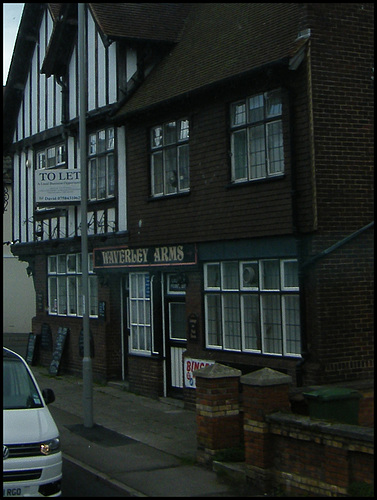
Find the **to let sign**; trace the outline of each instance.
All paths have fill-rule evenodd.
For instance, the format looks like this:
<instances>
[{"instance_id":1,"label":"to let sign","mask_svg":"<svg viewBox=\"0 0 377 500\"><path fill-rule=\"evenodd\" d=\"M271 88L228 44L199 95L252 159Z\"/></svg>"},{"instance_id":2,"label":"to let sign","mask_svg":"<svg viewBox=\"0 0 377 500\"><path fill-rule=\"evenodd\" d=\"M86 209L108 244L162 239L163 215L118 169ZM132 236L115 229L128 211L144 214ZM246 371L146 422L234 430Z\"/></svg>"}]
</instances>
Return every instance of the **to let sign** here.
<instances>
[{"instance_id":1,"label":"to let sign","mask_svg":"<svg viewBox=\"0 0 377 500\"><path fill-rule=\"evenodd\" d=\"M76 203L81 201L81 193L80 170L76 169L39 169L35 171L35 189L36 203L39 205L52 205L57 203L62 204Z\"/></svg>"}]
</instances>

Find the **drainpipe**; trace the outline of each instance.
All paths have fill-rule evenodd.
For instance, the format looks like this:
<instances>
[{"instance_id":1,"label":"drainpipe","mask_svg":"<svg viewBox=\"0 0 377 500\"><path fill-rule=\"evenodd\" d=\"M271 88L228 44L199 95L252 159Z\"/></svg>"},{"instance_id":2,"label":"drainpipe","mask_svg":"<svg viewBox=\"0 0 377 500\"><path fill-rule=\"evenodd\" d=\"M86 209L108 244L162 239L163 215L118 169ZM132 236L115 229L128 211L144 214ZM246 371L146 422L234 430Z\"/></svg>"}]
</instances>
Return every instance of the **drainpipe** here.
<instances>
[{"instance_id":1,"label":"drainpipe","mask_svg":"<svg viewBox=\"0 0 377 500\"><path fill-rule=\"evenodd\" d=\"M305 274L303 270L303 264L307 251L303 237L299 231L297 190L296 167L295 133L294 118L295 115L293 106L294 96L291 90L289 100L290 114L289 112L290 135L291 165L291 185L292 207L292 215L293 233L296 240L298 264L299 269L298 273L300 296L299 294L300 308L301 357L297 363L295 368L296 374L296 383L299 388L303 385L303 366L309 357L307 338L306 321L305 279ZM314 207L313 209L316 213L315 185L314 180L314 144L313 121L312 96L311 70L310 47L310 39L307 43L306 59L307 65L306 75L307 79L308 113L310 148L310 166L313 178L313 199ZM297 57L291 60L289 68L294 71L299 67L304 57L301 51L302 55L298 54ZM316 224L316 215L315 220L314 227Z\"/></svg>"}]
</instances>

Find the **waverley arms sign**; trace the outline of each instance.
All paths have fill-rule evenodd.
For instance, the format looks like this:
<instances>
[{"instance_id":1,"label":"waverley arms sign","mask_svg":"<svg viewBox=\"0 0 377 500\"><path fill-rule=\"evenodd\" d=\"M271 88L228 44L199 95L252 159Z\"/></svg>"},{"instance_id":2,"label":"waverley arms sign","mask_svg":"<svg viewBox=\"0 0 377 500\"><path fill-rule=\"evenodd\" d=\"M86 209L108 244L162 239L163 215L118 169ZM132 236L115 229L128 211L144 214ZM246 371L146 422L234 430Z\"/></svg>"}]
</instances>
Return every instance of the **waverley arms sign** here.
<instances>
[{"instance_id":1,"label":"waverley arms sign","mask_svg":"<svg viewBox=\"0 0 377 500\"><path fill-rule=\"evenodd\" d=\"M159 246L153 247L132 248L124 247L102 248L94 249L94 268L114 268L163 266L178 265L195 265L197 262L197 254L195 245L184 244L182 245Z\"/></svg>"}]
</instances>

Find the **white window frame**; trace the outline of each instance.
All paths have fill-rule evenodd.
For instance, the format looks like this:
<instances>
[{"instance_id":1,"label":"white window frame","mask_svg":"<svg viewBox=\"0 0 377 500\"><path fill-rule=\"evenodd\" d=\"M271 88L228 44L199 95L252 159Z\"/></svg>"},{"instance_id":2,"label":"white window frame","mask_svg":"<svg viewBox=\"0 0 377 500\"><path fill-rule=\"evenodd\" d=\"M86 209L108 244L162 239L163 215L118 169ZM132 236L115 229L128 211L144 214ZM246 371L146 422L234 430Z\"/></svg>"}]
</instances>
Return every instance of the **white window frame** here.
<instances>
[{"instance_id":1,"label":"white window frame","mask_svg":"<svg viewBox=\"0 0 377 500\"><path fill-rule=\"evenodd\" d=\"M151 157L150 161L151 195L153 198L164 197L182 193L186 193L190 191L190 172L189 149L189 133L190 123L188 118L181 118L176 120L172 120L152 127L150 133L150 153ZM167 179L168 173L168 153L172 152L175 159L175 185ZM156 169L161 167L156 162L156 157L160 157L162 171L161 176L162 189L157 187L155 180ZM169 140L166 128L171 124L175 124L175 138ZM181 154L182 148L187 148L187 165L182 165ZM185 173L187 177L187 186L182 184L184 176ZM173 188L168 190L168 184Z\"/></svg>"},{"instance_id":2,"label":"white window frame","mask_svg":"<svg viewBox=\"0 0 377 500\"><path fill-rule=\"evenodd\" d=\"M283 102L281 89L276 89L271 91L257 94L231 104L230 108L231 146L231 180L233 184L240 183L249 182L283 176L285 168L284 147L283 112ZM282 164L281 169L275 172L271 172L271 154L269 144L270 128L277 123L281 124L281 132L280 137L282 142L281 146L283 150L280 160ZM262 165L262 171L260 175L253 175L252 172L253 165L252 160L252 152L251 147L253 143L252 132L255 127L263 127L264 134L263 137L264 148L261 150L264 154L264 161ZM244 131L246 138L246 148L245 157L246 163L244 171L245 175L237 177L236 172L235 138L236 134ZM263 109L263 116L256 120L252 120L249 104L252 99L263 97ZM275 93L280 93L280 111L267 115L267 102L270 96ZM242 113L234 114L233 112L238 106L244 109ZM233 119L238 116L238 121Z\"/></svg>"},{"instance_id":3,"label":"white window frame","mask_svg":"<svg viewBox=\"0 0 377 500\"><path fill-rule=\"evenodd\" d=\"M256 259L241 261L208 262L204 264L205 339L207 348L219 350L256 353L277 356L301 357L301 352L291 352L288 346L300 341L295 334L289 338L286 311L286 297L295 297L298 302L294 315L298 324L292 326L292 331L300 331L299 289L298 282L298 268L295 273L297 286L285 286L286 264L293 263L297 264L297 260L290 258L285 259L276 258L274 259ZM264 320L264 309L269 298L275 297L278 304L277 317L270 316L270 323L277 319L281 334L274 340L277 346L281 341L281 349L272 349L268 347L267 325ZM236 311L230 312L235 323L240 322L240 338L239 343L230 344L231 336L227 335L226 329L229 322L225 309L227 298L231 295L238 296L239 310L238 316ZM256 297L258 302L253 304L256 299L252 299L251 304L258 307L254 309L258 322L254 326L257 330L256 348L247 346L246 337L246 307L245 303L248 297ZM209 317L209 300L217 302L217 305L211 314L216 314L216 323L221 332L217 332L217 342L210 341L210 321L213 322L213 317ZM230 262L234 272L237 265L239 275L238 279L239 284L237 289L227 286L223 276L224 270L231 269ZM209 281L209 266L217 266L221 273L219 286L215 287ZM263 274L269 263L273 263L278 274L272 274L271 285L264 282ZM258 281L253 278L251 272L252 285L245 284L243 279L245 269L252 267ZM216 332L212 332L211 337L216 336ZM279 285L275 286L278 280Z\"/></svg>"},{"instance_id":4,"label":"white window frame","mask_svg":"<svg viewBox=\"0 0 377 500\"><path fill-rule=\"evenodd\" d=\"M107 128L102 128L89 134L88 143L88 198L92 201L97 201L111 199L115 198L116 192L115 138L115 127L109 127ZM100 190L99 181L100 163L104 159L104 180L105 184L103 194ZM110 167L109 158L113 157L112 174L112 181L110 174ZM100 139L101 134L106 135L104 140ZM110 189L110 185L113 185L113 193ZM96 172L93 174L93 169ZM105 147L100 148L101 145Z\"/></svg>"},{"instance_id":5,"label":"white window frame","mask_svg":"<svg viewBox=\"0 0 377 500\"><path fill-rule=\"evenodd\" d=\"M130 353L147 356L151 356L154 348L153 343L153 317L152 312L153 308L152 295L152 280L149 273L138 272L133 272L129 274L129 295L128 299L129 303L128 309L129 313L129 322L130 338L129 349ZM144 279L144 293L139 295L139 290L137 287L137 296L133 296L134 286L133 280L137 279L142 278ZM145 348L140 347L142 344L139 332L141 326L144 330ZM146 292L147 278L149 282L150 291L149 298ZM145 328L149 329L149 349L148 346L148 340ZM140 313L141 307L143 314L142 313L143 318L140 318ZM144 319L141 323L140 319ZM142 303L142 307L139 306Z\"/></svg>"},{"instance_id":6,"label":"white window frame","mask_svg":"<svg viewBox=\"0 0 377 500\"><path fill-rule=\"evenodd\" d=\"M82 287L81 254L77 254L63 254L51 255L47 257L48 291L48 314L54 316L83 317ZM88 254L88 261L89 304L89 318L98 318L98 279L93 270L92 254ZM75 289L75 305L71 300L72 295L71 292L73 282ZM75 256L75 266L68 269L68 262ZM59 282L62 286L65 282L65 294L62 294L59 288ZM55 288L53 283L56 283L56 295L54 292ZM61 308L65 303L65 309Z\"/></svg>"},{"instance_id":7,"label":"white window frame","mask_svg":"<svg viewBox=\"0 0 377 500\"><path fill-rule=\"evenodd\" d=\"M47 146L43 148L37 150L36 155L36 170L45 169L63 168L67 168L67 152L66 145L63 141L59 143L54 145ZM48 164L49 152L54 151L54 155L49 157L55 158L54 164L50 166ZM41 166L41 158L45 158L44 159Z\"/></svg>"}]
</instances>

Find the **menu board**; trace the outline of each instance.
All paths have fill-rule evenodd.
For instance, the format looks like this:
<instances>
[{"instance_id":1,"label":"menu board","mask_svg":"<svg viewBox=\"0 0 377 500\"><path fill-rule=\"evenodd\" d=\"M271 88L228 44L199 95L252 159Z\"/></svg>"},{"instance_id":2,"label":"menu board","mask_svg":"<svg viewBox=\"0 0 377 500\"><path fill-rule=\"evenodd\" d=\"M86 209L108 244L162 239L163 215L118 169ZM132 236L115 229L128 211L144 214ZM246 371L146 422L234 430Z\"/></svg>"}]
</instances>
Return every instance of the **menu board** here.
<instances>
[{"instance_id":1,"label":"menu board","mask_svg":"<svg viewBox=\"0 0 377 500\"><path fill-rule=\"evenodd\" d=\"M41 349L44 350L48 351L52 351L52 335L50 326L46 323L45 322L42 326L41 333Z\"/></svg>"},{"instance_id":2,"label":"menu board","mask_svg":"<svg viewBox=\"0 0 377 500\"><path fill-rule=\"evenodd\" d=\"M30 365L33 365L35 361L36 353L36 349L38 337L36 334L30 333L29 332L26 354L25 358L26 362Z\"/></svg>"},{"instance_id":3,"label":"menu board","mask_svg":"<svg viewBox=\"0 0 377 500\"><path fill-rule=\"evenodd\" d=\"M59 371L60 364L68 332L68 328L59 327L58 331L55 348L52 361L50 365L49 372L52 375L57 375Z\"/></svg>"}]
</instances>

